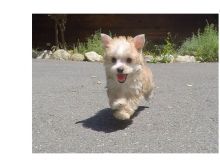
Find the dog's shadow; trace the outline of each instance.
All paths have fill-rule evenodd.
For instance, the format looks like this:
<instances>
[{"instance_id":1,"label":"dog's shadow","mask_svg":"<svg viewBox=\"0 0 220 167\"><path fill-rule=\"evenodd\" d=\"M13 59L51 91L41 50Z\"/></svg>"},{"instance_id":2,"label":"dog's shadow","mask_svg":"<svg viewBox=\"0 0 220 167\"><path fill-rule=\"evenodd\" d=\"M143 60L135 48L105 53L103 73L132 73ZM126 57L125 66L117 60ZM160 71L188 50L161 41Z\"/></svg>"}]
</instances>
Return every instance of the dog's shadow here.
<instances>
[{"instance_id":1,"label":"dog's shadow","mask_svg":"<svg viewBox=\"0 0 220 167\"><path fill-rule=\"evenodd\" d=\"M132 119L138 115L138 114L146 108L150 108L146 106L139 106L137 110L135 112L131 119L122 121L120 120L115 119L112 114L112 110L110 108L106 108L99 111L93 116L87 119L80 121L76 122L76 124L81 123L82 123L83 127L92 129L93 130L98 131L102 131L106 133L110 133L118 130L122 130L131 125L133 121Z\"/></svg>"}]
</instances>

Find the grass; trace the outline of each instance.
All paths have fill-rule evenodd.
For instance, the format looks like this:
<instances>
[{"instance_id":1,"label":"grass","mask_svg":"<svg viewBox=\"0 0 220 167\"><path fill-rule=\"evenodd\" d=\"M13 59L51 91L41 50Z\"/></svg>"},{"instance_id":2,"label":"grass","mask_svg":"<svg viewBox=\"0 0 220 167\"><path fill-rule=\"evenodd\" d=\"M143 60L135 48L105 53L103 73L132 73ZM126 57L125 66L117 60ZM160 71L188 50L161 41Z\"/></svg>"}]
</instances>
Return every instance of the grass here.
<instances>
[{"instance_id":1,"label":"grass","mask_svg":"<svg viewBox=\"0 0 220 167\"><path fill-rule=\"evenodd\" d=\"M200 32L200 30L198 30L197 34L193 34L191 38L186 39L181 46L178 51L179 54L186 55L186 54L195 56L196 59L202 62L213 62L218 61L218 32L216 28L215 28L213 24L209 24L207 23L206 27L205 27L203 32Z\"/></svg>"}]
</instances>

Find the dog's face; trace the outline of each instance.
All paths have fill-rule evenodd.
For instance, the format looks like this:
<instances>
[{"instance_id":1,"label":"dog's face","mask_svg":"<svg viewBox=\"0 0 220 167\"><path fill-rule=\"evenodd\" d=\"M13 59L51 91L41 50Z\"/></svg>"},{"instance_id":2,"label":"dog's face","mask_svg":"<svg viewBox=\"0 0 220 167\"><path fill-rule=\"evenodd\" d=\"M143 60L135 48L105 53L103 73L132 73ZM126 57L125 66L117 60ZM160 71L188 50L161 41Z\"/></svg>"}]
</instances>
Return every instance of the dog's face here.
<instances>
[{"instance_id":1,"label":"dog's face","mask_svg":"<svg viewBox=\"0 0 220 167\"><path fill-rule=\"evenodd\" d=\"M142 68L143 64L142 49L144 45L145 40L145 36L143 35L139 35L133 38L129 37L127 38L123 37L113 38L113 39L109 36L105 34L101 34L102 42L105 49L105 53L104 62L106 68L106 72L110 75L120 83L122 83L126 82L126 80L130 78L133 79L135 74Z\"/></svg>"}]
</instances>

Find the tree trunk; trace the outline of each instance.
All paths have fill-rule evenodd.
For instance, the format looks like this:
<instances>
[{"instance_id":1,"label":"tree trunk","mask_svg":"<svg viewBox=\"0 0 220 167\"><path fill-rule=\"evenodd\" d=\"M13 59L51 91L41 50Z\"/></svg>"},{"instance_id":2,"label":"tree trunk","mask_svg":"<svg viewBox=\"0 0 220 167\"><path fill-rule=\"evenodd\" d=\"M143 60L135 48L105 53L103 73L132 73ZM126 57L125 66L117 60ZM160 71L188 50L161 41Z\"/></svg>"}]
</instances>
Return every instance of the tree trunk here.
<instances>
[{"instance_id":1,"label":"tree trunk","mask_svg":"<svg viewBox=\"0 0 220 167\"><path fill-rule=\"evenodd\" d=\"M62 48L66 50L66 44L64 36L64 26L61 24L59 24L60 32L61 38L61 42Z\"/></svg>"},{"instance_id":2,"label":"tree trunk","mask_svg":"<svg viewBox=\"0 0 220 167\"><path fill-rule=\"evenodd\" d=\"M58 26L56 22L55 23L55 39L56 49L59 49L59 45L58 36Z\"/></svg>"}]
</instances>

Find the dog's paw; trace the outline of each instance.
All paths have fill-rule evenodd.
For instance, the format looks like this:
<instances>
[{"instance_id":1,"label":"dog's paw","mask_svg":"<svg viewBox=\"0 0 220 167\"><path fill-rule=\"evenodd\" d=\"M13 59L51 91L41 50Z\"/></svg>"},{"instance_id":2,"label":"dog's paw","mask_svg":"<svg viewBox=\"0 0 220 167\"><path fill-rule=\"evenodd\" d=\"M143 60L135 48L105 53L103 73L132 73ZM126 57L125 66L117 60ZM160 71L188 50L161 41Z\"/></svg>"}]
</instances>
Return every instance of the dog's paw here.
<instances>
[{"instance_id":1,"label":"dog's paw","mask_svg":"<svg viewBox=\"0 0 220 167\"><path fill-rule=\"evenodd\" d=\"M119 109L125 105L126 105L126 101L127 103L126 99L122 98L121 99L117 99L117 100L113 102L112 109Z\"/></svg>"},{"instance_id":2,"label":"dog's paw","mask_svg":"<svg viewBox=\"0 0 220 167\"><path fill-rule=\"evenodd\" d=\"M113 116L117 119L122 120L126 120L130 119L130 114L126 112L117 112L117 111L113 113Z\"/></svg>"}]
</instances>

